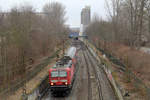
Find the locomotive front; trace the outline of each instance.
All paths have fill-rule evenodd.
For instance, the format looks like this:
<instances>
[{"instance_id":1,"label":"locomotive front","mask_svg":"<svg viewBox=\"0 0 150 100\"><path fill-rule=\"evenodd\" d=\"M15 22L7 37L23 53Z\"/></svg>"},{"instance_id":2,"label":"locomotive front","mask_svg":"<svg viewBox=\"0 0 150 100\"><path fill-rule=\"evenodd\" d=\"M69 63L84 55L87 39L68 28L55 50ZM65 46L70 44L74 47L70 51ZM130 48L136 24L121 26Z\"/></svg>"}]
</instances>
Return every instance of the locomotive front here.
<instances>
[{"instance_id":1,"label":"locomotive front","mask_svg":"<svg viewBox=\"0 0 150 100\"><path fill-rule=\"evenodd\" d=\"M51 69L50 67L49 74L49 81L50 87L52 92L57 92L55 93L62 91L67 91L71 90L74 78L75 66L75 61L76 63L75 59L76 49L75 47L71 47L71 49L70 47L66 55L59 60Z\"/></svg>"},{"instance_id":2,"label":"locomotive front","mask_svg":"<svg viewBox=\"0 0 150 100\"><path fill-rule=\"evenodd\" d=\"M49 76L50 74L50 83L51 91L65 91L69 89L70 89L70 80L69 71L70 73L69 69L58 69L60 70L56 69L58 70L53 69L55 70L50 70L49 74L50 72Z\"/></svg>"}]
</instances>

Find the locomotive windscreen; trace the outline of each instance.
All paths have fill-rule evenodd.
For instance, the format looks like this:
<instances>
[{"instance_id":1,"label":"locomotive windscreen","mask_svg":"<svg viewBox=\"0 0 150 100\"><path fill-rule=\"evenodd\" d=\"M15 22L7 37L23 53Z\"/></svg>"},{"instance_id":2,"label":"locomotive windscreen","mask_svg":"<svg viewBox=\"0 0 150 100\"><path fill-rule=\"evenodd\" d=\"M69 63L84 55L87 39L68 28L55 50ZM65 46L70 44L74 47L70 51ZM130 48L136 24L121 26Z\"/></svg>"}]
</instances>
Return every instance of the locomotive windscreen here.
<instances>
[{"instance_id":1,"label":"locomotive windscreen","mask_svg":"<svg viewBox=\"0 0 150 100\"><path fill-rule=\"evenodd\" d=\"M67 77L67 72L63 70L58 70L56 71L52 71L51 73L51 77Z\"/></svg>"}]
</instances>

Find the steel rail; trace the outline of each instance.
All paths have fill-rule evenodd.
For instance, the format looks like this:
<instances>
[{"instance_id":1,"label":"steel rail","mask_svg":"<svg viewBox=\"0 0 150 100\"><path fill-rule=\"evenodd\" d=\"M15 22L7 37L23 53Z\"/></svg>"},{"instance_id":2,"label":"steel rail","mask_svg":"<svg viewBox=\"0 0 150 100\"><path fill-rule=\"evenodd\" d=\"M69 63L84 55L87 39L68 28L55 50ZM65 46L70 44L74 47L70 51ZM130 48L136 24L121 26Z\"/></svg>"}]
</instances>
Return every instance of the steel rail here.
<instances>
[{"instance_id":1,"label":"steel rail","mask_svg":"<svg viewBox=\"0 0 150 100\"><path fill-rule=\"evenodd\" d=\"M90 76L89 67L87 59L83 50L82 49L83 54L82 52L84 58L85 64L86 62L88 76L88 100L91 100L92 95L91 91L92 93L91 88L91 83Z\"/></svg>"},{"instance_id":2,"label":"steel rail","mask_svg":"<svg viewBox=\"0 0 150 100\"><path fill-rule=\"evenodd\" d=\"M99 94L99 98L100 100L104 100L103 96L102 87L100 83L103 81L99 75L97 74L100 73L99 70L98 66L96 66L94 65L92 60L90 59L93 59L89 56L89 52L86 46L86 53L89 60L90 61L95 74L97 81Z\"/></svg>"}]
</instances>

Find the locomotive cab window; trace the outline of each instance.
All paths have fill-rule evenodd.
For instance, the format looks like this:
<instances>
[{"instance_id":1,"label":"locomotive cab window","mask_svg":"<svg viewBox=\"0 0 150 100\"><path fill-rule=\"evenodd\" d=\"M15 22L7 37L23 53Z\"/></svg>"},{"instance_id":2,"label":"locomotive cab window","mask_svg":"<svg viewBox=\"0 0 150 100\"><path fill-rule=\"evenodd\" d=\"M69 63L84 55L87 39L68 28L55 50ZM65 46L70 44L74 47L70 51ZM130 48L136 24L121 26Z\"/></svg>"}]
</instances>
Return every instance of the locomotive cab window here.
<instances>
[{"instance_id":1,"label":"locomotive cab window","mask_svg":"<svg viewBox=\"0 0 150 100\"><path fill-rule=\"evenodd\" d=\"M67 72L65 71L59 71L59 77L66 77L67 76Z\"/></svg>"},{"instance_id":2,"label":"locomotive cab window","mask_svg":"<svg viewBox=\"0 0 150 100\"><path fill-rule=\"evenodd\" d=\"M67 77L67 72L63 70L64 71L61 70L59 71L52 71L51 73L51 77Z\"/></svg>"},{"instance_id":3,"label":"locomotive cab window","mask_svg":"<svg viewBox=\"0 0 150 100\"><path fill-rule=\"evenodd\" d=\"M58 77L59 75L58 71L52 71L51 73L51 77Z\"/></svg>"}]
</instances>

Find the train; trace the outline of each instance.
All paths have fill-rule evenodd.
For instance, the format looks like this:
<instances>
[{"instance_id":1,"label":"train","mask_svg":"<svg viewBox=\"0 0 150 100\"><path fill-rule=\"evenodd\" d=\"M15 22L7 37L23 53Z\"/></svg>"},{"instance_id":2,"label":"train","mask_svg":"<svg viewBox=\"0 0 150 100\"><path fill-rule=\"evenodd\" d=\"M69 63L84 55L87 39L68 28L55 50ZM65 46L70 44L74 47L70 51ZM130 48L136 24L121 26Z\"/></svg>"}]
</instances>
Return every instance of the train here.
<instances>
[{"instance_id":1,"label":"train","mask_svg":"<svg viewBox=\"0 0 150 100\"><path fill-rule=\"evenodd\" d=\"M69 38L74 38L72 39L78 40L79 34L80 33L74 32L73 32L69 34Z\"/></svg>"},{"instance_id":2,"label":"train","mask_svg":"<svg viewBox=\"0 0 150 100\"><path fill-rule=\"evenodd\" d=\"M49 69L49 79L50 89L52 93L63 92L67 92L71 90L75 79L76 65L77 62L76 59L77 50L76 47L70 47L66 53L61 59L57 61L55 65Z\"/></svg>"}]
</instances>

